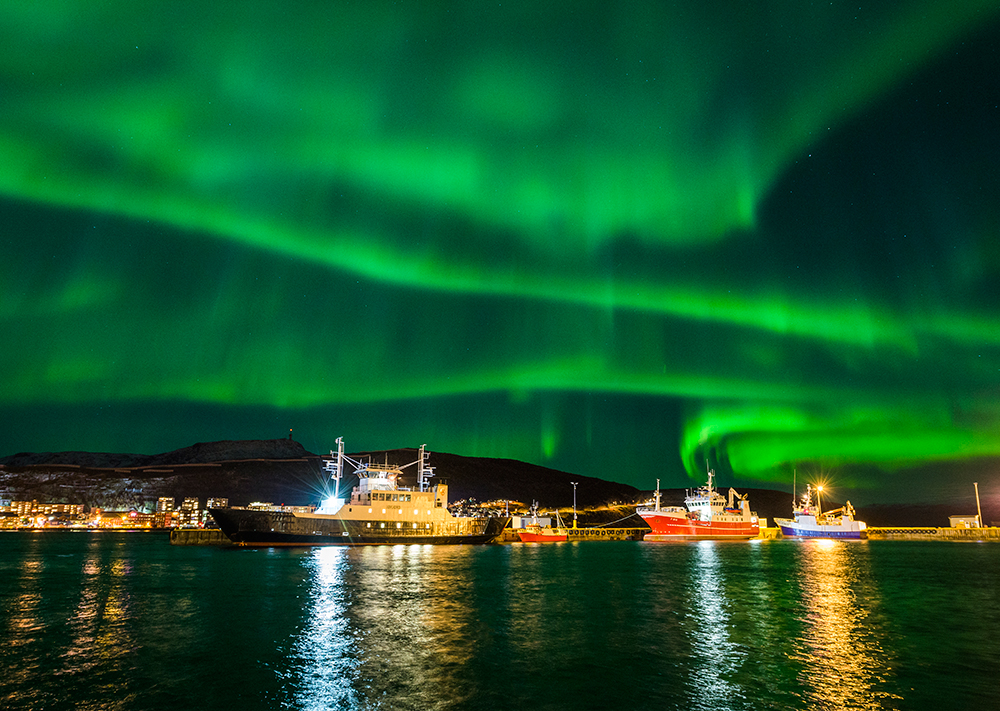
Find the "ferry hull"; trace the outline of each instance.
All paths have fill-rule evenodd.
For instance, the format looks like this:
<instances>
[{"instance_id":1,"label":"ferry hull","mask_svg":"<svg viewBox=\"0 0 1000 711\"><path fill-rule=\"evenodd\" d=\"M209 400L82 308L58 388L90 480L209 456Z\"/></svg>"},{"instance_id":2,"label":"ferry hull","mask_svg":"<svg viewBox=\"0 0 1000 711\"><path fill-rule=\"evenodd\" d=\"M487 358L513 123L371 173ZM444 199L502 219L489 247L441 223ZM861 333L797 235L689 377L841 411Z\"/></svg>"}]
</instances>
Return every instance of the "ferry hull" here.
<instances>
[{"instance_id":1,"label":"ferry hull","mask_svg":"<svg viewBox=\"0 0 1000 711\"><path fill-rule=\"evenodd\" d=\"M409 520L375 522L344 519L336 515L299 517L293 513L236 509L210 509L211 516L230 540L237 545L264 547L291 546L319 546L451 544L478 544L491 543L500 535L510 519L494 517L478 519L465 519L443 525L434 523L431 529L422 528L423 523Z\"/></svg>"},{"instance_id":2,"label":"ferry hull","mask_svg":"<svg viewBox=\"0 0 1000 711\"><path fill-rule=\"evenodd\" d=\"M651 541L713 539L722 540L730 539L735 540L755 538L759 536L759 525L755 522L727 522L694 520L680 517L660 516L653 514L643 514L642 518L650 525L651 533L645 535L644 540Z\"/></svg>"}]
</instances>

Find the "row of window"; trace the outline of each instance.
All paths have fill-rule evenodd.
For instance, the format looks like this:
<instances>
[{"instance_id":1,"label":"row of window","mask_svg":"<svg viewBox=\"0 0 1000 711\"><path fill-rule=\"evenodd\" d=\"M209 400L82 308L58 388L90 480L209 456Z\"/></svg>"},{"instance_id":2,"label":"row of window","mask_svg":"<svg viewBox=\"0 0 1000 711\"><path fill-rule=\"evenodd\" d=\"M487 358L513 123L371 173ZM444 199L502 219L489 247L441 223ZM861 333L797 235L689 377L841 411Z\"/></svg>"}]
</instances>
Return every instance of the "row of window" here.
<instances>
[{"instance_id":1,"label":"row of window","mask_svg":"<svg viewBox=\"0 0 1000 711\"><path fill-rule=\"evenodd\" d=\"M391 501L410 502L412 494L378 492L373 492L370 498L374 501Z\"/></svg>"}]
</instances>

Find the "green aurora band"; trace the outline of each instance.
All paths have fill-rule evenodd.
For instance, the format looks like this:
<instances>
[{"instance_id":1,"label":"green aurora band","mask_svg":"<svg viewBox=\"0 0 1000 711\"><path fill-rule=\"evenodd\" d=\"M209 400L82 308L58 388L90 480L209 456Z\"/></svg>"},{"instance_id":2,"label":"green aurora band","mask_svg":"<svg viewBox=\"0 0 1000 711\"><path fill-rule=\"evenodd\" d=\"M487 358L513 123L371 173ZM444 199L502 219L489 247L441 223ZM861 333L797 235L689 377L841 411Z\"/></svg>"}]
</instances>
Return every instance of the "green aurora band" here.
<instances>
[{"instance_id":1,"label":"green aurora band","mask_svg":"<svg viewBox=\"0 0 1000 711\"><path fill-rule=\"evenodd\" d=\"M695 2L573 6L554 3L345 4L213 3L210 7L65 1L0 8L0 212L0 319L7 344L0 354L3 453L46 448L161 452L197 441L281 436L290 426L309 449L323 452L339 434L356 450L417 445L474 456L510 457L647 488L699 481L708 460L730 483L789 486L792 471L837 471L856 502L934 491L930 467L951 463L955 482L1000 476L1000 298L1000 176L998 164L1000 10L994 2L905 1L867 8L782 1L735 9Z\"/></svg>"}]
</instances>

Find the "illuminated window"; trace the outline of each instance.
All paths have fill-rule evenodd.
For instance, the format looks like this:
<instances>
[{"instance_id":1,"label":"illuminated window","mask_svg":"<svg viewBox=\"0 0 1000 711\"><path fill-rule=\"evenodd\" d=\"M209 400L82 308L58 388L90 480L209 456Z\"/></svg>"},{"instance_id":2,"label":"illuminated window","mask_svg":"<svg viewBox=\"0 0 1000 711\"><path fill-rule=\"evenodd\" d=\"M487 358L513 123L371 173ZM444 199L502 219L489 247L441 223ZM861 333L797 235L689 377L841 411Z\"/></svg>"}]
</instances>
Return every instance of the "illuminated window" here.
<instances>
[{"instance_id":1,"label":"illuminated window","mask_svg":"<svg viewBox=\"0 0 1000 711\"><path fill-rule=\"evenodd\" d=\"M385 514L386 513L386 509L384 507L382 510L382 514Z\"/></svg>"},{"instance_id":2,"label":"illuminated window","mask_svg":"<svg viewBox=\"0 0 1000 711\"><path fill-rule=\"evenodd\" d=\"M418 515L419 514L419 510L418 509L414 509L414 515Z\"/></svg>"},{"instance_id":3,"label":"illuminated window","mask_svg":"<svg viewBox=\"0 0 1000 711\"><path fill-rule=\"evenodd\" d=\"M372 513L373 509L369 507L368 509L368 513Z\"/></svg>"},{"instance_id":4,"label":"illuminated window","mask_svg":"<svg viewBox=\"0 0 1000 711\"><path fill-rule=\"evenodd\" d=\"M383 522L384 523L380 523L380 528L384 528L385 527L385 523Z\"/></svg>"},{"instance_id":5,"label":"illuminated window","mask_svg":"<svg viewBox=\"0 0 1000 711\"><path fill-rule=\"evenodd\" d=\"M416 529L417 527L417 523L413 523L412 526L413 529Z\"/></svg>"},{"instance_id":6,"label":"illuminated window","mask_svg":"<svg viewBox=\"0 0 1000 711\"><path fill-rule=\"evenodd\" d=\"M402 524L401 523L397 523L397 529L401 528Z\"/></svg>"},{"instance_id":7,"label":"illuminated window","mask_svg":"<svg viewBox=\"0 0 1000 711\"><path fill-rule=\"evenodd\" d=\"M366 527L371 528L371 524L370 522L366 524Z\"/></svg>"}]
</instances>

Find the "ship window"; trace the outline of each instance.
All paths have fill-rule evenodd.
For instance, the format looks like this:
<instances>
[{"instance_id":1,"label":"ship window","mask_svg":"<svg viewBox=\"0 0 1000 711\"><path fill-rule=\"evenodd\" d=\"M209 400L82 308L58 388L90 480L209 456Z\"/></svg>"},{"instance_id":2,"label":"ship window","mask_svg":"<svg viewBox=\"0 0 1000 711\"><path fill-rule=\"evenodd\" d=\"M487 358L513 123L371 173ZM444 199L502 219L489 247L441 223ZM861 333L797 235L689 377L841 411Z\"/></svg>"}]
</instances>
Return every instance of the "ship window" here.
<instances>
[{"instance_id":1,"label":"ship window","mask_svg":"<svg viewBox=\"0 0 1000 711\"><path fill-rule=\"evenodd\" d=\"M418 509L414 509L414 515L418 515L419 514L419 510Z\"/></svg>"},{"instance_id":2,"label":"ship window","mask_svg":"<svg viewBox=\"0 0 1000 711\"><path fill-rule=\"evenodd\" d=\"M345 530L345 531L342 532L342 536L349 536L349 532Z\"/></svg>"},{"instance_id":3,"label":"ship window","mask_svg":"<svg viewBox=\"0 0 1000 711\"><path fill-rule=\"evenodd\" d=\"M383 508L382 510L382 514L385 514L386 513L386 509Z\"/></svg>"},{"instance_id":4,"label":"ship window","mask_svg":"<svg viewBox=\"0 0 1000 711\"><path fill-rule=\"evenodd\" d=\"M397 523L397 529L401 528L402 524L401 523Z\"/></svg>"},{"instance_id":5,"label":"ship window","mask_svg":"<svg viewBox=\"0 0 1000 711\"><path fill-rule=\"evenodd\" d=\"M411 502L411 496L410 494L406 494L405 497L405 501L409 502L410 500Z\"/></svg>"},{"instance_id":6,"label":"ship window","mask_svg":"<svg viewBox=\"0 0 1000 711\"><path fill-rule=\"evenodd\" d=\"M426 525L425 523L425 528L429 529L430 528L430 524L428 522Z\"/></svg>"},{"instance_id":7,"label":"ship window","mask_svg":"<svg viewBox=\"0 0 1000 711\"><path fill-rule=\"evenodd\" d=\"M366 527L371 528L371 524L370 522L366 524Z\"/></svg>"},{"instance_id":8,"label":"ship window","mask_svg":"<svg viewBox=\"0 0 1000 711\"><path fill-rule=\"evenodd\" d=\"M412 526L413 529L416 529L417 527L417 523L413 523Z\"/></svg>"},{"instance_id":9,"label":"ship window","mask_svg":"<svg viewBox=\"0 0 1000 711\"><path fill-rule=\"evenodd\" d=\"M384 523L380 523L380 528L384 528L385 527L385 523L383 522Z\"/></svg>"},{"instance_id":10,"label":"ship window","mask_svg":"<svg viewBox=\"0 0 1000 711\"><path fill-rule=\"evenodd\" d=\"M369 507L368 509L368 513L372 513L372 508Z\"/></svg>"},{"instance_id":11,"label":"ship window","mask_svg":"<svg viewBox=\"0 0 1000 711\"><path fill-rule=\"evenodd\" d=\"M392 497L392 501L396 501L398 500L398 496L397 494L393 494Z\"/></svg>"}]
</instances>

